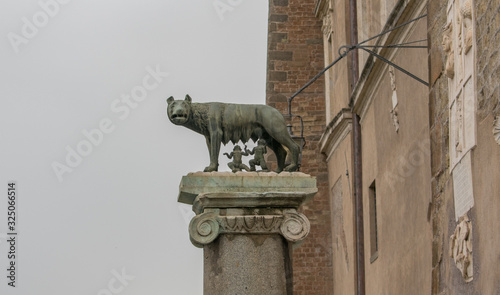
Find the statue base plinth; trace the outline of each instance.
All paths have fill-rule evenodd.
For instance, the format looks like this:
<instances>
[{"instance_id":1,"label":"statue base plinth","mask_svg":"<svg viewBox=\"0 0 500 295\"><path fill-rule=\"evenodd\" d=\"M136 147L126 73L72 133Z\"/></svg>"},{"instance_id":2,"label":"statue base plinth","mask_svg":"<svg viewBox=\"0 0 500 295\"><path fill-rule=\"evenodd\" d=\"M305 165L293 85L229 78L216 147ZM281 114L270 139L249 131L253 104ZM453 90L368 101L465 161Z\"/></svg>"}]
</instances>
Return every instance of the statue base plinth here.
<instances>
[{"instance_id":1,"label":"statue base plinth","mask_svg":"<svg viewBox=\"0 0 500 295\"><path fill-rule=\"evenodd\" d=\"M191 221L189 227L190 239L195 246L204 248L204 295L263 294L292 294L292 276L290 246L296 245L306 237L310 229L310 224L306 216L297 212L299 206L312 198L317 191L315 178L302 173L240 173L220 172L204 173L198 172L184 176L180 185L179 202L193 204L193 211L197 214Z\"/></svg>"}]
</instances>

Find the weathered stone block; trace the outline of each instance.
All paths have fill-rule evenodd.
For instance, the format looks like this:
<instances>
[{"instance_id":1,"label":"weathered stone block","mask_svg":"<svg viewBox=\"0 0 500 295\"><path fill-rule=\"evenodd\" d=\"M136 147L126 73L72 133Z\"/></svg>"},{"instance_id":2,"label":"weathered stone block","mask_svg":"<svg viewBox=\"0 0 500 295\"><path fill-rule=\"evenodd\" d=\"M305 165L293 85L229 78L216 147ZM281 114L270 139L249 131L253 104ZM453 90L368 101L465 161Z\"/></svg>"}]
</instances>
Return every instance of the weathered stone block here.
<instances>
[{"instance_id":1,"label":"weathered stone block","mask_svg":"<svg viewBox=\"0 0 500 295\"><path fill-rule=\"evenodd\" d=\"M313 196L317 191L315 178L303 173L297 172L292 173L286 172L279 173L271 172L239 172L235 173L229 172L197 172L190 173L182 178L179 191L178 202L192 205L199 194L208 194L249 193L253 194L258 193L276 193L281 192L302 193L309 198Z\"/></svg>"},{"instance_id":2,"label":"weathered stone block","mask_svg":"<svg viewBox=\"0 0 500 295\"><path fill-rule=\"evenodd\" d=\"M288 0L273 0L273 4L276 6L288 6L289 3Z\"/></svg>"},{"instance_id":3,"label":"weathered stone block","mask_svg":"<svg viewBox=\"0 0 500 295\"><path fill-rule=\"evenodd\" d=\"M270 51L268 55L269 59L276 60L287 61L291 61L293 57L293 52L289 51Z\"/></svg>"},{"instance_id":4,"label":"weathered stone block","mask_svg":"<svg viewBox=\"0 0 500 295\"><path fill-rule=\"evenodd\" d=\"M284 22L288 21L288 15L284 14L271 14L269 18L269 22Z\"/></svg>"},{"instance_id":5,"label":"weathered stone block","mask_svg":"<svg viewBox=\"0 0 500 295\"><path fill-rule=\"evenodd\" d=\"M288 38L288 34L286 33L270 33L269 36L269 42L272 43L280 43L287 39Z\"/></svg>"},{"instance_id":6,"label":"weathered stone block","mask_svg":"<svg viewBox=\"0 0 500 295\"><path fill-rule=\"evenodd\" d=\"M287 79L287 74L286 72L278 71L271 71L269 75L269 80L272 81L286 81Z\"/></svg>"}]
</instances>

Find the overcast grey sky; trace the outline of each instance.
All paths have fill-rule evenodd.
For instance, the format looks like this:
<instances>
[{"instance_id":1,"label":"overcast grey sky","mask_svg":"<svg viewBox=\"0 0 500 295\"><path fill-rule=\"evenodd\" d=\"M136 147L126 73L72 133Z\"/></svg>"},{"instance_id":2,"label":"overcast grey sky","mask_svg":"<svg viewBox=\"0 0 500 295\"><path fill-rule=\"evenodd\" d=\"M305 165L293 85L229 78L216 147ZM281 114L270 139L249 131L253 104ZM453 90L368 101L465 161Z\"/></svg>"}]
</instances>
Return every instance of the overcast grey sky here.
<instances>
[{"instance_id":1,"label":"overcast grey sky","mask_svg":"<svg viewBox=\"0 0 500 295\"><path fill-rule=\"evenodd\" d=\"M171 124L166 116L166 98L172 95L181 100L188 92L195 102L219 101L265 104L265 82L268 2L264 0L199 0L185 1L163 0L17 0L0 2L0 77L1 93L0 124L1 128L0 183L3 187L0 199L0 294L40 295L177 294L202 294L202 250L190 245L187 227L191 207L179 205L176 200L181 176L201 170L209 163L204 137L187 129ZM7 240L7 182L17 181L16 258L16 288L8 286L7 272L9 244Z\"/></svg>"}]
</instances>

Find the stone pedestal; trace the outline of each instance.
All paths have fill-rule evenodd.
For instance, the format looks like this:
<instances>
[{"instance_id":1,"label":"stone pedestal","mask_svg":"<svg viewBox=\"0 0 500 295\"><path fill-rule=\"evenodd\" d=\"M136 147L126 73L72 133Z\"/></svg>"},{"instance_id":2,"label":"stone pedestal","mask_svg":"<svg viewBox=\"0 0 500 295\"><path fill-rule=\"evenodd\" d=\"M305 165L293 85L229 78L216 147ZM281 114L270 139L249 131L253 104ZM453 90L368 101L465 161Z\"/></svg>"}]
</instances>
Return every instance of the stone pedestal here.
<instances>
[{"instance_id":1,"label":"stone pedestal","mask_svg":"<svg viewBox=\"0 0 500 295\"><path fill-rule=\"evenodd\" d=\"M310 223L304 215L297 212L299 206L312 198L317 191L315 178L302 173L240 173L220 172L204 173L189 173L182 179L178 201L193 205L193 211L197 214L191 221L189 227L190 239L194 245L204 249L204 295L262 295L285 295L293 294L292 274L290 248L304 239L310 231Z\"/></svg>"}]
</instances>

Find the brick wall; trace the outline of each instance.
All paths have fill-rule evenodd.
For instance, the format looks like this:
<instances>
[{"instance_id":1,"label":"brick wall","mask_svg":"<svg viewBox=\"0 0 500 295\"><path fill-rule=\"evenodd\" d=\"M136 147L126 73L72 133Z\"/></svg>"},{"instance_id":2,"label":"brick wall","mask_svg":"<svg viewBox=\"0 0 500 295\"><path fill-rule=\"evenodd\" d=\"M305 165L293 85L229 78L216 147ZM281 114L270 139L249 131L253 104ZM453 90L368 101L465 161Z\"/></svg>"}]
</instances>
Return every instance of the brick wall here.
<instances>
[{"instance_id":1,"label":"brick wall","mask_svg":"<svg viewBox=\"0 0 500 295\"><path fill-rule=\"evenodd\" d=\"M318 143L326 125L325 109L324 80L320 79L292 101L292 113L304 117L304 135L308 141L303 153L301 172L316 176L319 191L312 202L302 208L303 213L311 220L311 232L301 246L293 251L294 295L332 294L331 226L327 167L324 157L320 153ZM288 113L287 99L319 72L323 69L323 39L321 29L321 21L314 16L315 0L270 0L269 15L267 86L266 100L268 105L276 108L284 114ZM301 132L295 128L295 134ZM299 124L295 121L294 126Z\"/></svg>"}]
</instances>

